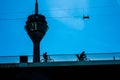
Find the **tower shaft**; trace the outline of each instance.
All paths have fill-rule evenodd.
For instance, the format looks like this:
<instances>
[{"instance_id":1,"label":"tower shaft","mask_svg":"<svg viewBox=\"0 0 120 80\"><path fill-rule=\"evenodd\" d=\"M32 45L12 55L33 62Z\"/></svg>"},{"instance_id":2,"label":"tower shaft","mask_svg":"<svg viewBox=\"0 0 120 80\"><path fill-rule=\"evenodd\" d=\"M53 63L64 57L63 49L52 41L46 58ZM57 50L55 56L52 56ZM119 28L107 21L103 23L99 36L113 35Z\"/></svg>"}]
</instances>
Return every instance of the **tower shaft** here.
<instances>
[{"instance_id":1,"label":"tower shaft","mask_svg":"<svg viewBox=\"0 0 120 80\"><path fill-rule=\"evenodd\" d=\"M33 45L34 46L33 49L33 62L40 62L40 42L34 42Z\"/></svg>"}]
</instances>

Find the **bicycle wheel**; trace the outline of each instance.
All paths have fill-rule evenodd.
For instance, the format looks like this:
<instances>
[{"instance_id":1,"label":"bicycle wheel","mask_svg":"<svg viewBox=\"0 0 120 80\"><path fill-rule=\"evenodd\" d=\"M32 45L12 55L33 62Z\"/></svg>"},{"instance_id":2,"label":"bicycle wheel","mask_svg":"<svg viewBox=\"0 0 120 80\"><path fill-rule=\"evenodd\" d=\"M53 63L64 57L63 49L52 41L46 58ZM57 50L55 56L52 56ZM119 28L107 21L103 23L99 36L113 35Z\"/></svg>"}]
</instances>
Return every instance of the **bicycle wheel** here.
<instances>
[{"instance_id":1,"label":"bicycle wheel","mask_svg":"<svg viewBox=\"0 0 120 80\"><path fill-rule=\"evenodd\" d=\"M88 58L83 59L86 61L90 61L90 59Z\"/></svg>"},{"instance_id":2,"label":"bicycle wheel","mask_svg":"<svg viewBox=\"0 0 120 80\"><path fill-rule=\"evenodd\" d=\"M41 59L40 62L45 62L45 60L43 59Z\"/></svg>"},{"instance_id":3,"label":"bicycle wheel","mask_svg":"<svg viewBox=\"0 0 120 80\"><path fill-rule=\"evenodd\" d=\"M55 60L50 58L48 62L55 62L53 61Z\"/></svg>"}]
</instances>

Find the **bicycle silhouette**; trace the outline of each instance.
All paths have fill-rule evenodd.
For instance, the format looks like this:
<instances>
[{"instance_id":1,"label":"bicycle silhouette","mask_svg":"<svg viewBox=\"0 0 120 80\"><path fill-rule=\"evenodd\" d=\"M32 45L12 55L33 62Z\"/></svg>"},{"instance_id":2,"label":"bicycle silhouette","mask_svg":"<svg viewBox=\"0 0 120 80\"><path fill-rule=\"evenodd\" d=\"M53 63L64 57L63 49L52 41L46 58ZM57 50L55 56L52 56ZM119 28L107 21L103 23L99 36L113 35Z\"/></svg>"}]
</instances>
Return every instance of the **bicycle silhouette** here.
<instances>
[{"instance_id":1,"label":"bicycle silhouette","mask_svg":"<svg viewBox=\"0 0 120 80\"><path fill-rule=\"evenodd\" d=\"M50 58L50 56L48 56L47 60L45 59L44 58L39 61L43 62L54 62L54 59Z\"/></svg>"},{"instance_id":2,"label":"bicycle silhouette","mask_svg":"<svg viewBox=\"0 0 120 80\"><path fill-rule=\"evenodd\" d=\"M79 59L77 58L76 62L77 61L90 61L90 59L89 58Z\"/></svg>"},{"instance_id":3,"label":"bicycle silhouette","mask_svg":"<svg viewBox=\"0 0 120 80\"><path fill-rule=\"evenodd\" d=\"M90 61L89 57L88 59L85 53L85 51L84 51L80 54L76 54L77 60L78 61Z\"/></svg>"}]
</instances>

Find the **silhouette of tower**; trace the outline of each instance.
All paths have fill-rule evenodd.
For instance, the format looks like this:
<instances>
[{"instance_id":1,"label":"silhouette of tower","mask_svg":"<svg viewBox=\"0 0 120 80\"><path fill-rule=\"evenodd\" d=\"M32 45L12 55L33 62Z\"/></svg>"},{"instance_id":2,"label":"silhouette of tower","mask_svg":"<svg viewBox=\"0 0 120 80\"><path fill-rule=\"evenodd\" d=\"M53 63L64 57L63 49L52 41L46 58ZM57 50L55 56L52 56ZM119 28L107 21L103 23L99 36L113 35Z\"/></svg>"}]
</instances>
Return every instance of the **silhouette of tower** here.
<instances>
[{"instance_id":1,"label":"silhouette of tower","mask_svg":"<svg viewBox=\"0 0 120 80\"><path fill-rule=\"evenodd\" d=\"M46 32L48 28L47 22L45 16L44 16L40 14L39 15L38 8L38 1L36 0L35 7L35 13L29 16L28 15L28 20L26 22L25 29L26 31L33 43L33 62L40 62L40 42L46 33Z\"/></svg>"}]
</instances>

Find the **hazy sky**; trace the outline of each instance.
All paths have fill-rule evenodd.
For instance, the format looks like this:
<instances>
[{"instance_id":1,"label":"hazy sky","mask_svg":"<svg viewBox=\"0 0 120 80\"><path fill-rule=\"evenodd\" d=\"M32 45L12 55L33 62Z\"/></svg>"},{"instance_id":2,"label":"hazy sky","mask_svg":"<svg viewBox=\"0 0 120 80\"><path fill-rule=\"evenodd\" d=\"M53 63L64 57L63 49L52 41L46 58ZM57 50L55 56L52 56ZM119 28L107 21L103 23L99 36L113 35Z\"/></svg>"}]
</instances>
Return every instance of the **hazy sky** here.
<instances>
[{"instance_id":1,"label":"hazy sky","mask_svg":"<svg viewBox=\"0 0 120 80\"><path fill-rule=\"evenodd\" d=\"M120 4L120 0L38 0L39 4L39 13L44 15L45 16L48 23L49 28L46 34L42 40L40 46L41 44L41 54L42 54L47 51L50 54L75 54L80 52L84 50L88 53L103 53L116 52L120 52ZM35 0L0 0L0 28L0 56L17 55L32 55L33 49L32 45L33 46L32 42L28 36L24 29L25 23L26 22L29 15L34 13L34 8ZM83 19L83 15L87 15L91 18L89 19Z\"/></svg>"}]
</instances>

